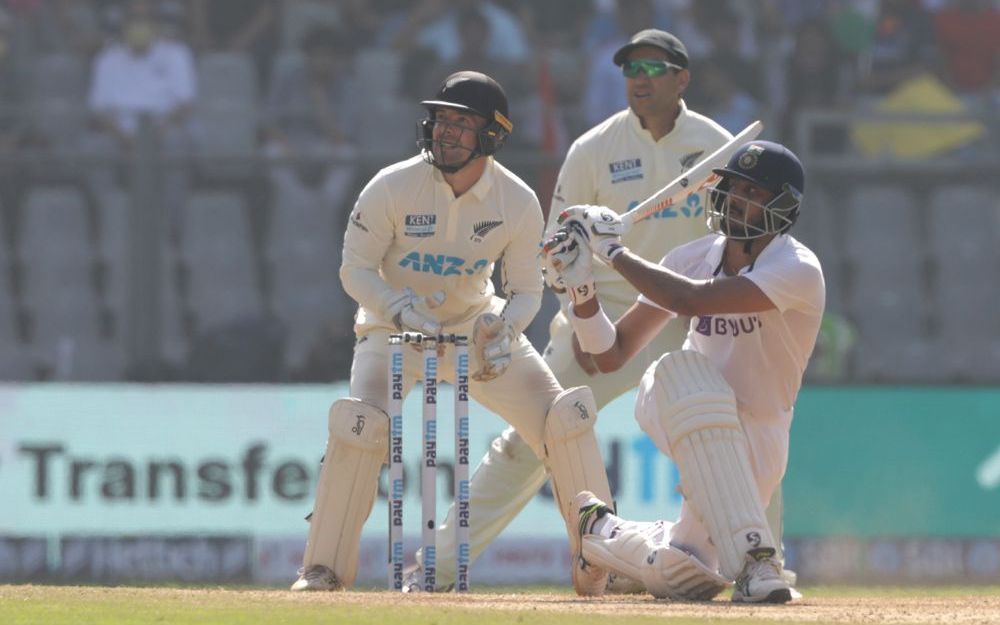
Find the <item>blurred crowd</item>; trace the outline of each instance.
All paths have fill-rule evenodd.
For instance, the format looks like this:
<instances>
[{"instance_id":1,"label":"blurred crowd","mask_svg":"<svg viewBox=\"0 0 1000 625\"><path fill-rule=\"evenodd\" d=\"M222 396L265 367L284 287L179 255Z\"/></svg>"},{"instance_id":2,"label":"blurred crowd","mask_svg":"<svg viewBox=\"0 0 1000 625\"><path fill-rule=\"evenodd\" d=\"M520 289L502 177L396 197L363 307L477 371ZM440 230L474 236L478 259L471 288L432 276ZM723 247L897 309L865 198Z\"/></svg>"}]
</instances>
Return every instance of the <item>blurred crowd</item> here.
<instances>
[{"instance_id":1,"label":"blurred crowd","mask_svg":"<svg viewBox=\"0 0 1000 625\"><path fill-rule=\"evenodd\" d=\"M611 0L531 2L527 0L5 0L0 3L0 104L5 112L0 147L6 150L28 141L60 143L48 128L31 128L18 113L33 98L32 71L39 58L62 53L85 62L91 129L105 138L103 149L128 148L138 112L154 113L174 150L190 149L190 112L199 99L196 62L207 53L232 52L251 58L256 74L252 96L261 100L260 141L273 151L351 150L372 120L363 125L357 115L371 96L372 72L400 72L391 92L377 95L416 101L432 93L442 77L459 68L476 68L494 76L506 87L519 122L513 145L560 152L576 135L625 106L620 74L610 60L611 52L636 31L652 25L676 33L688 46L694 79L686 98L690 107L707 114L734 132L758 116L779 121L781 140L794 143L792 121L802 109L844 110L867 105L915 76L929 73L971 108L990 111L1000 100L1000 12L994 0ZM359 57L376 50L386 51L401 67L358 64ZM144 64L159 68L151 80Z\"/></svg>"},{"instance_id":2,"label":"blurred crowd","mask_svg":"<svg viewBox=\"0 0 1000 625\"><path fill-rule=\"evenodd\" d=\"M734 133L758 117L768 122L768 137L798 146L796 122L803 111L847 112L875 109L916 80L959 112L995 119L1000 103L1000 3L989 0L355 0L0 0L0 200L6 244L17 249L25 193L40 180L74 181L85 199L87 231L99 239L103 199L126 182L116 163L134 151L141 119L150 119L161 150L170 157L161 186L169 236L175 245L186 235L182 208L194 188L214 178L188 159L197 153L254 154L269 162L263 177L216 170L214 179L233 180L246 197L253 238L263 237L277 198L305 197L336 216L330 241L336 241L355 192L375 168L412 152L418 101L432 94L443 77L457 69L476 69L494 76L507 90L516 129L505 151L538 153L550 159L549 168L522 167L546 206L555 168L574 137L626 106L621 72L611 61L611 53L639 29L659 26L683 39L691 57L692 84L685 98L689 107L713 118ZM97 165L80 170L71 166L34 167L21 155L61 151L81 153ZM837 124L817 129L811 149L840 154L851 148L848 130ZM301 376L317 379L343 372L329 370L338 359L321 352L310 356L320 370ZM984 150L981 137L946 148ZM340 317L333 336L349 337L349 318ZM262 290L275 289L265 274L260 280Z\"/></svg>"}]
</instances>

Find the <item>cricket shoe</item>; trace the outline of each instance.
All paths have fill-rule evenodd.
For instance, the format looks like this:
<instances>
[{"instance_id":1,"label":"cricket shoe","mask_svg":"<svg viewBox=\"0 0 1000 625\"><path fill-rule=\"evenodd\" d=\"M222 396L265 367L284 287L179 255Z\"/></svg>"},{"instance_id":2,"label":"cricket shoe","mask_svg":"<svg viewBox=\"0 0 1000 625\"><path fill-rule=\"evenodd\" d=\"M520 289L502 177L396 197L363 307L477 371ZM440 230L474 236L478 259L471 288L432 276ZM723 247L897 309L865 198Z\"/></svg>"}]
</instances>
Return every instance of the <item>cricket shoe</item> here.
<instances>
[{"instance_id":1,"label":"cricket shoe","mask_svg":"<svg viewBox=\"0 0 1000 625\"><path fill-rule=\"evenodd\" d=\"M773 548L762 547L748 551L743 569L735 580L735 586L732 597L732 602L749 603L786 603L792 600L793 594L792 589L788 582L782 575L781 565L775 557L775 552Z\"/></svg>"},{"instance_id":2,"label":"cricket shoe","mask_svg":"<svg viewBox=\"0 0 1000 625\"><path fill-rule=\"evenodd\" d=\"M609 576L609 570L591 564L584 559L582 553L582 542L585 535L589 534L594 522L613 510L589 491L580 491L573 500L570 509L570 526L575 528L578 533L577 552L573 554L572 563L572 579L574 588L579 596L602 596L607 588Z\"/></svg>"},{"instance_id":3,"label":"cricket shoe","mask_svg":"<svg viewBox=\"0 0 1000 625\"><path fill-rule=\"evenodd\" d=\"M418 565L412 565L404 571L404 577L402 585L402 592L407 593L417 593L425 591L422 581L423 568ZM434 592L451 592L454 588L454 583L436 587Z\"/></svg>"},{"instance_id":4,"label":"cricket shoe","mask_svg":"<svg viewBox=\"0 0 1000 625\"><path fill-rule=\"evenodd\" d=\"M343 589L343 585L331 569L323 565L316 564L304 569L298 569L299 577L291 587L291 591L330 591Z\"/></svg>"}]
</instances>

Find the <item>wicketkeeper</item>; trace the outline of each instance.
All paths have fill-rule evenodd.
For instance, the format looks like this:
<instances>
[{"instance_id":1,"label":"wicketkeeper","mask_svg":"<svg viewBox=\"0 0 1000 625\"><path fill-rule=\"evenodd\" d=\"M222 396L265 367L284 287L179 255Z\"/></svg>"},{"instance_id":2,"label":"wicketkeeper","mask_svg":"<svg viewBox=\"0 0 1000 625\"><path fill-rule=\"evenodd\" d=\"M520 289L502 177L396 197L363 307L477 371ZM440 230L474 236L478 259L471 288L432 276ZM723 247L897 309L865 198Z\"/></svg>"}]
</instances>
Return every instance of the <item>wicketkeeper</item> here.
<instances>
[{"instance_id":1,"label":"wicketkeeper","mask_svg":"<svg viewBox=\"0 0 1000 625\"><path fill-rule=\"evenodd\" d=\"M573 497L581 490L591 490L609 502L611 497L604 465L593 431L597 411L587 386L564 390L522 332L540 307L542 285L537 262L544 220L534 191L493 158L513 128L504 91L493 79L481 73L465 71L448 76L433 99L422 102L429 114L417 124L421 154L383 169L363 188L351 216L345 237L341 277L346 291L359 303L355 329L357 339L351 371L350 398L335 402L329 412L329 437L319 480L302 571L292 590L328 590L350 587L355 580L361 529L373 506L379 473L388 451L387 380L388 335L399 331L471 335L470 396L508 422L543 463L551 477L560 511L568 520ZM580 593L590 594L605 586L608 573L591 568L573 570L574 583ZM411 388L422 372L421 354L408 349L404 351L404 391ZM441 380L455 370L453 347L444 346L440 361ZM495 296L491 280L495 263L501 259L505 300ZM471 507L470 523L473 528L494 522ZM572 552L579 552L579 532L568 527ZM482 549L472 545L472 559Z\"/></svg>"}]
</instances>

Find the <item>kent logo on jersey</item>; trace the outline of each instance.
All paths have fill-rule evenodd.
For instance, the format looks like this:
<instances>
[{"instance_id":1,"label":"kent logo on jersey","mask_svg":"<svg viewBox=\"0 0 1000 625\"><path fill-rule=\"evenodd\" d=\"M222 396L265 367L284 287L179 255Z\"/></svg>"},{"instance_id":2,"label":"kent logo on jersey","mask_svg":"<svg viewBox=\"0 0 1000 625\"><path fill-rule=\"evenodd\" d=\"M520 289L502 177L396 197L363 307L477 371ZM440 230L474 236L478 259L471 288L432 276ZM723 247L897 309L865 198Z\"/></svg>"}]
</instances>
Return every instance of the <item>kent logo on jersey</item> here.
<instances>
[{"instance_id":1,"label":"kent logo on jersey","mask_svg":"<svg viewBox=\"0 0 1000 625\"><path fill-rule=\"evenodd\" d=\"M429 237L434 235L436 223L436 214L407 214L405 217L404 235L412 237Z\"/></svg>"},{"instance_id":2,"label":"kent logo on jersey","mask_svg":"<svg viewBox=\"0 0 1000 625\"><path fill-rule=\"evenodd\" d=\"M641 158L634 158L617 161L609 163L609 168L612 184L632 180L643 179Z\"/></svg>"}]
</instances>

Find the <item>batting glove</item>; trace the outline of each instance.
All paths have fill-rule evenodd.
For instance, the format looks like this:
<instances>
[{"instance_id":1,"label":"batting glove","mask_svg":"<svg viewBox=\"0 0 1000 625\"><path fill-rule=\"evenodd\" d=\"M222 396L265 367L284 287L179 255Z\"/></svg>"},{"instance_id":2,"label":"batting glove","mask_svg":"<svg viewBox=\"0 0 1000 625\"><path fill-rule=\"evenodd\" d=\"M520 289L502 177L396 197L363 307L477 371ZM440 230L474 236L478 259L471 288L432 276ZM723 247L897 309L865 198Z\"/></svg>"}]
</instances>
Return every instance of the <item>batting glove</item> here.
<instances>
[{"instance_id":1,"label":"batting glove","mask_svg":"<svg viewBox=\"0 0 1000 625\"><path fill-rule=\"evenodd\" d=\"M565 226L578 233L586 242L591 251L607 264L611 265L612 260L626 249L620 238L624 232L624 226L619 215L607 207L590 205L576 205L566 209L558 216L558 223Z\"/></svg>"},{"instance_id":2,"label":"batting glove","mask_svg":"<svg viewBox=\"0 0 1000 625\"><path fill-rule=\"evenodd\" d=\"M471 378L479 382L487 382L500 376L506 371L511 362L511 349L516 336L512 327L501 317L491 312L482 313L476 320L473 329L473 346L480 365L478 370L471 374Z\"/></svg>"},{"instance_id":3,"label":"batting glove","mask_svg":"<svg viewBox=\"0 0 1000 625\"><path fill-rule=\"evenodd\" d=\"M566 292L575 307L596 296L596 287L593 273L591 253L580 235L564 227L556 231L543 245L543 251L546 275L551 275L555 277L554 281Z\"/></svg>"}]
</instances>

